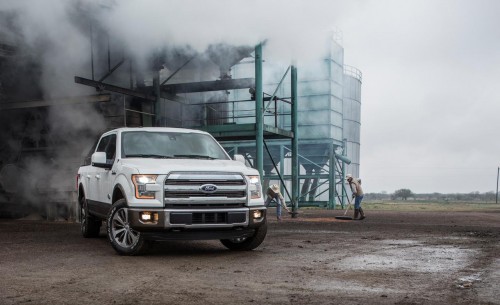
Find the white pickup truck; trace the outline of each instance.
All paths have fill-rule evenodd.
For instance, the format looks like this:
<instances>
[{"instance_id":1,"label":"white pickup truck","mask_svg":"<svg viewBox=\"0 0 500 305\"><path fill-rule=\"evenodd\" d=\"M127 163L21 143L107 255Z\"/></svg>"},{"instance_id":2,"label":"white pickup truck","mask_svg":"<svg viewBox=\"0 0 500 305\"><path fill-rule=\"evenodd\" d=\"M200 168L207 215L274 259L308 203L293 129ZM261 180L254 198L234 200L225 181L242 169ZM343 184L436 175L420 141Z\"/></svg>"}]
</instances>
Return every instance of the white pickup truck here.
<instances>
[{"instance_id":1,"label":"white pickup truck","mask_svg":"<svg viewBox=\"0 0 500 305\"><path fill-rule=\"evenodd\" d=\"M82 234L85 238L98 236L102 222L106 222L108 239L115 250L121 255L136 255L146 249L150 241L167 240L178 240L215 239L231 250L252 250L262 243L267 233L266 212L258 170L247 167L241 160L242 156L236 156L237 161L232 160L216 140L206 132L187 129L153 127L149 128L120 128L104 133L89 154L90 161L79 168L77 179Z\"/></svg>"}]
</instances>

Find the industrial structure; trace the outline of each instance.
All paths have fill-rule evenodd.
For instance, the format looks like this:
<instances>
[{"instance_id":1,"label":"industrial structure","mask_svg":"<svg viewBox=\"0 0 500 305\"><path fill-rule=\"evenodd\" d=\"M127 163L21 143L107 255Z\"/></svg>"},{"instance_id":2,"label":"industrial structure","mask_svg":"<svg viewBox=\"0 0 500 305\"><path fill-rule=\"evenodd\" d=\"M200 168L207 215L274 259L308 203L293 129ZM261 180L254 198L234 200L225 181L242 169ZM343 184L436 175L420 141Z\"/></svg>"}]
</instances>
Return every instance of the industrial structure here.
<instances>
[{"instance_id":1,"label":"industrial structure","mask_svg":"<svg viewBox=\"0 0 500 305\"><path fill-rule=\"evenodd\" d=\"M9 180L18 169L33 173L33 164L43 164L57 160L59 180L73 181L70 174L82 157L74 151L82 152L84 145L91 146L92 139L104 130L124 126L164 126L202 129L209 132L222 143L230 155L243 154L249 165L258 169L264 178L264 189L271 183L279 183L288 202L292 204L294 213L300 206L311 205L335 208L335 204L344 204L345 197L344 178L347 172L359 176L361 71L344 65L344 50L336 36L330 37L326 56L313 65L290 64L283 66L266 59L266 42L253 46L234 46L219 43L212 45L202 54L189 48L166 47L151 54L148 62L142 65L120 47L110 44L110 38L101 28L92 26L91 21L87 29L90 44L88 69L74 76L74 82L84 87L95 88L96 92L83 96L54 99L46 99L40 81L32 72L23 74L18 62L30 69L40 69L35 58L19 61L23 45L19 40L8 38L16 32L8 31L0 36L0 65L11 68L0 71L2 82L0 107L3 120L2 137L4 143L18 143L0 146L0 204L19 198L26 200L39 199L40 192L46 193L45 203L55 201L59 203L69 200L67 196L55 200L55 188L39 184L52 182L35 175L29 183L34 196L23 196ZM81 113L85 120L94 120L89 127L59 126L55 129L49 113L68 106L68 113ZM21 89L28 76L33 89L28 92ZM11 80L15 70L18 82ZM64 194L72 193L69 188L65 188Z\"/></svg>"}]
</instances>

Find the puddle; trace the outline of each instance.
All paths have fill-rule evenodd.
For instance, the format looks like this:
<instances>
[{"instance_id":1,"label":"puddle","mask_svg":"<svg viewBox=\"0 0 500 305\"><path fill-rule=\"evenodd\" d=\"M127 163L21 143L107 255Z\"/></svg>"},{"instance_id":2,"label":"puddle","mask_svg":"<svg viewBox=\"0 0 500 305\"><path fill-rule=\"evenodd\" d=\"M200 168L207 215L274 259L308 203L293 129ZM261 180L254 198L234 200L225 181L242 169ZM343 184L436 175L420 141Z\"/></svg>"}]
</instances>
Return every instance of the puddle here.
<instances>
[{"instance_id":1,"label":"puddle","mask_svg":"<svg viewBox=\"0 0 500 305\"><path fill-rule=\"evenodd\" d=\"M381 240L380 243L391 245L421 245L422 243L418 241L414 240Z\"/></svg>"},{"instance_id":2,"label":"puddle","mask_svg":"<svg viewBox=\"0 0 500 305\"><path fill-rule=\"evenodd\" d=\"M363 283L356 282L352 281L329 279L323 280L313 280L306 283L304 288L312 290L318 292L326 292L330 293L334 290L340 290L344 292L352 293L361 292L368 292L380 294L397 294L402 292L400 290L383 287L370 287Z\"/></svg>"},{"instance_id":3,"label":"puddle","mask_svg":"<svg viewBox=\"0 0 500 305\"><path fill-rule=\"evenodd\" d=\"M303 234L349 234L352 232L346 231L326 230L307 230L287 229L273 229L272 231L268 229L268 233L284 233Z\"/></svg>"},{"instance_id":4,"label":"puddle","mask_svg":"<svg viewBox=\"0 0 500 305\"><path fill-rule=\"evenodd\" d=\"M462 277L458 279L457 283L457 287L461 289L468 289L472 288L474 283L479 282L482 280L482 275L481 273L478 273L474 274Z\"/></svg>"},{"instance_id":5,"label":"puddle","mask_svg":"<svg viewBox=\"0 0 500 305\"><path fill-rule=\"evenodd\" d=\"M476 251L469 249L463 249L451 246L431 246L425 245L413 240L386 240L379 242L382 244L379 250L369 254L355 253L351 256L343 259L341 268L353 270L408 270L414 272L424 272L433 273L446 272L448 273L462 268L467 265L471 257L476 254Z\"/></svg>"}]
</instances>

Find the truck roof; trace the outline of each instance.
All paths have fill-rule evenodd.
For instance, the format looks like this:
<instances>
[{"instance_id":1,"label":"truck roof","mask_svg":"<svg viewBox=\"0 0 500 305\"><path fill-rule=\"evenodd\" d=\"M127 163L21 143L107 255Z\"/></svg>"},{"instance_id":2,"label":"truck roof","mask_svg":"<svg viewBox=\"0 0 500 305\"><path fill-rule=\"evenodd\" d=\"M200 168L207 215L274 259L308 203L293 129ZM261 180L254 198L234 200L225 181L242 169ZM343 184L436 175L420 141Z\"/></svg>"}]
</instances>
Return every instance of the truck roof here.
<instances>
[{"instance_id":1,"label":"truck roof","mask_svg":"<svg viewBox=\"0 0 500 305\"><path fill-rule=\"evenodd\" d=\"M106 133L115 132L136 131L158 132L169 132L188 133L195 133L208 134L208 133L203 131L192 129L181 128L161 127L121 127L123 128L119 128L107 131Z\"/></svg>"}]
</instances>

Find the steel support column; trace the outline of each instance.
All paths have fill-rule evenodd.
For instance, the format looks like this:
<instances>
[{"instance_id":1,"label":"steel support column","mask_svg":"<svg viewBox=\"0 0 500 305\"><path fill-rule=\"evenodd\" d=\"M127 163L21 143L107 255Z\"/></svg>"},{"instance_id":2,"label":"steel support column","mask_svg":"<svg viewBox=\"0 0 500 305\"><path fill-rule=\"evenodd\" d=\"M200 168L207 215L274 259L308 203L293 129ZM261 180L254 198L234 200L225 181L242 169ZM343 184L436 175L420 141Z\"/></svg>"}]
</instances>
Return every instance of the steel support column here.
<instances>
[{"instance_id":1,"label":"steel support column","mask_svg":"<svg viewBox=\"0 0 500 305\"><path fill-rule=\"evenodd\" d=\"M160 79L160 75L159 71L155 71L154 74L153 81L153 85L155 97L155 102L154 106L155 112L155 122L154 126L161 126L162 117L161 114L161 94Z\"/></svg>"},{"instance_id":2,"label":"steel support column","mask_svg":"<svg viewBox=\"0 0 500 305\"><path fill-rule=\"evenodd\" d=\"M335 145L331 144L329 150L329 194L328 209L334 209L335 207L336 185L335 180L336 162L335 157L334 146Z\"/></svg>"},{"instance_id":3,"label":"steel support column","mask_svg":"<svg viewBox=\"0 0 500 305\"><path fill-rule=\"evenodd\" d=\"M256 168L259 172L260 176L263 177L263 143L264 139L263 122L263 84L262 61L262 44L258 44L255 49L255 101L256 105L255 109L256 123L256 154L255 158L256 162Z\"/></svg>"},{"instance_id":4,"label":"steel support column","mask_svg":"<svg viewBox=\"0 0 500 305\"><path fill-rule=\"evenodd\" d=\"M344 162L342 162L342 167L341 180L342 200L341 204L342 206L343 209L345 205L345 200L347 197L347 195L345 185L346 167L346 163ZM343 140L343 147L342 154L343 156L347 156L347 140L345 137Z\"/></svg>"},{"instance_id":5,"label":"steel support column","mask_svg":"<svg viewBox=\"0 0 500 305\"><path fill-rule=\"evenodd\" d=\"M292 143L292 194L293 202L292 213L293 211L292 217L296 217L298 211L299 189L299 173L298 150L298 102L297 79L297 69L295 65L292 65L291 72L291 102L292 100L291 109L291 124L293 134Z\"/></svg>"},{"instance_id":6,"label":"steel support column","mask_svg":"<svg viewBox=\"0 0 500 305\"><path fill-rule=\"evenodd\" d=\"M285 164L284 166L285 161L285 157L284 146L282 145L280 145L280 162L279 160L280 174L281 172L283 176L285 174L284 172ZM283 195L284 190L284 186L282 185L281 184L280 190Z\"/></svg>"}]
</instances>

